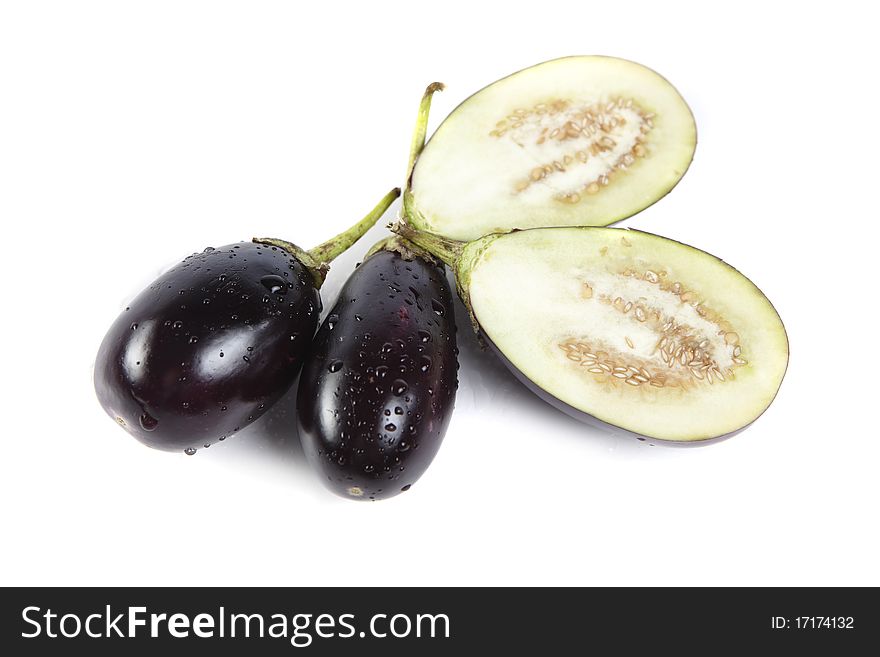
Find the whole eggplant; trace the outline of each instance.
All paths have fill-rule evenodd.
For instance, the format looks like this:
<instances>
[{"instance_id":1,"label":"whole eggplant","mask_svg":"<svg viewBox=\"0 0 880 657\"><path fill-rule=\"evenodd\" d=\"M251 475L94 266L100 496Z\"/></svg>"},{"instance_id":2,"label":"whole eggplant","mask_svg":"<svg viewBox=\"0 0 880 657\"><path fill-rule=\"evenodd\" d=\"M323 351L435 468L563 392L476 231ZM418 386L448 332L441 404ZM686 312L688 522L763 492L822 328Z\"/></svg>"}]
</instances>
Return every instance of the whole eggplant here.
<instances>
[{"instance_id":1,"label":"whole eggplant","mask_svg":"<svg viewBox=\"0 0 880 657\"><path fill-rule=\"evenodd\" d=\"M457 388L457 348L452 296L442 263L400 238L392 237L376 245L347 281L336 303L316 335L302 372L297 401L298 431L307 457L331 490L350 499L386 499L410 488L426 470L437 452L449 422Z\"/></svg>"},{"instance_id":2,"label":"whole eggplant","mask_svg":"<svg viewBox=\"0 0 880 657\"><path fill-rule=\"evenodd\" d=\"M193 453L200 447L221 440L258 418L291 386L299 370L318 323L321 306L319 290L327 270L327 264L371 227L400 192L396 189L384 197L374 210L349 230L308 252L285 241L270 239L234 244L193 254L168 271L137 296L111 326L99 349L94 372L94 382L98 399L109 416L141 442L153 448Z\"/></svg>"}]
</instances>

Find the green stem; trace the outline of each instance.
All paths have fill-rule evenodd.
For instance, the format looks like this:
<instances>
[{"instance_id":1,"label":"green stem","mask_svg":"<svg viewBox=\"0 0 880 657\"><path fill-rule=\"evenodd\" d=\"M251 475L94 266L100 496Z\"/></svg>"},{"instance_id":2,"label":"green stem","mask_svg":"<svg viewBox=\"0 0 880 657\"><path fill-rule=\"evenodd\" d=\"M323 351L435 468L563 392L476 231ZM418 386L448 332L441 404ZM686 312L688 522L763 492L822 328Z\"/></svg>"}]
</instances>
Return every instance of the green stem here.
<instances>
[{"instance_id":1,"label":"green stem","mask_svg":"<svg viewBox=\"0 0 880 657\"><path fill-rule=\"evenodd\" d=\"M441 91L445 88L442 82L433 82L426 89L420 103L418 113L417 120L411 143L409 161L406 176L406 186L408 190L411 185L411 179L416 160L423 149L426 141L427 127L432 98L434 92Z\"/></svg>"},{"instance_id":2,"label":"green stem","mask_svg":"<svg viewBox=\"0 0 880 657\"><path fill-rule=\"evenodd\" d=\"M384 214L395 200L399 197L401 192L400 188L394 188L384 196L374 208L359 222L347 230L308 251L316 261L327 265L349 248L373 226Z\"/></svg>"},{"instance_id":3,"label":"green stem","mask_svg":"<svg viewBox=\"0 0 880 657\"><path fill-rule=\"evenodd\" d=\"M317 288L321 287L329 270L329 263L349 248L373 226L378 221L400 194L400 188L395 188L385 195L379 203L362 219L352 227L312 249L307 251L290 242L274 238L253 238L254 242L277 247L283 249L295 257L309 270L313 277Z\"/></svg>"},{"instance_id":4,"label":"green stem","mask_svg":"<svg viewBox=\"0 0 880 657\"><path fill-rule=\"evenodd\" d=\"M415 229L405 222L398 221L390 226L391 230L401 236L439 258L455 272L457 273L466 243L453 240L431 233Z\"/></svg>"}]
</instances>

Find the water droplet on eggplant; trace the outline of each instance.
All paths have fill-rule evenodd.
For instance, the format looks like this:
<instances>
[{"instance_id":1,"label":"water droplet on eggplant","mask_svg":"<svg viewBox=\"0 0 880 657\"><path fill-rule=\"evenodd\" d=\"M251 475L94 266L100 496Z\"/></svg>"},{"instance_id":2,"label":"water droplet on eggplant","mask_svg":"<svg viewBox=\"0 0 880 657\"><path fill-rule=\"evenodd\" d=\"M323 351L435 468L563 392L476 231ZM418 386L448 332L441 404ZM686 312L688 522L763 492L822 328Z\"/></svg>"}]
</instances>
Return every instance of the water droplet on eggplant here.
<instances>
[{"instance_id":1,"label":"water droplet on eggplant","mask_svg":"<svg viewBox=\"0 0 880 657\"><path fill-rule=\"evenodd\" d=\"M288 283L280 276L273 274L263 276L260 280L260 282L270 293L282 295L286 294L288 289Z\"/></svg>"},{"instance_id":2,"label":"water droplet on eggplant","mask_svg":"<svg viewBox=\"0 0 880 657\"><path fill-rule=\"evenodd\" d=\"M158 421L150 415L145 412L139 417L139 422L142 428L146 431L154 431L158 425Z\"/></svg>"}]
</instances>

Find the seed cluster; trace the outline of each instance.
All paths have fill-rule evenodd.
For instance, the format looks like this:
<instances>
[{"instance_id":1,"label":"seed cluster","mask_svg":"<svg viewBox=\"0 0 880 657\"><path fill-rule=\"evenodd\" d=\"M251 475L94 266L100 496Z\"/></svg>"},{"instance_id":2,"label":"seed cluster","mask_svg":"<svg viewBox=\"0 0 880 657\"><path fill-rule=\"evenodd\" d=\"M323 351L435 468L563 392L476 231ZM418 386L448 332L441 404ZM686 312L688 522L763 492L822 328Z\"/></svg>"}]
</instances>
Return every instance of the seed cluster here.
<instances>
[{"instance_id":1,"label":"seed cluster","mask_svg":"<svg viewBox=\"0 0 880 657\"><path fill-rule=\"evenodd\" d=\"M635 387L645 384L660 388L666 386L669 382L669 375L656 370L652 373L648 368L649 363L630 357L625 361L625 356L608 347L598 345L594 347L589 342L577 340L568 340L559 344L560 348L566 352L566 357L575 362L580 366L586 368L588 372L605 377L613 381L618 380Z\"/></svg>"},{"instance_id":2,"label":"seed cluster","mask_svg":"<svg viewBox=\"0 0 880 657\"><path fill-rule=\"evenodd\" d=\"M691 305L700 316L718 326L717 336L723 337L724 346L730 349L729 356L732 367L723 367L714 353L711 341L694 328L664 315L659 309L651 307L641 301L634 302L604 294L595 294L592 285L582 281L580 296L584 299L594 299L652 328L659 337L652 355L659 355L663 366L610 347L593 343L586 339L569 339L558 344L568 358L591 372L609 380L620 379L633 387L646 383L658 388L678 386L684 388L691 384L724 382L735 377L735 368L746 365L739 336L725 319L702 302L694 291L688 291L678 282L670 282L666 271L645 270L641 272L627 269L622 272L623 276L636 278L658 286L662 290L678 296L680 302ZM628 336L623 337L629 349L634 349L634 344Z\"/></svg>"},{"instance_id":3,"label":"seed cluster","mask_svg":"<svg viewBox=\"0 0 880 657\"><path fill-rule=\"evenodd\" d=\"M604 187L609 185L615 173L624 171L633 165L637 159L647 157L646 136L654 126L654 114L645 112L630 98L615 98L606 103L585 104L575 107L571 101L561 100L536 104L532 109L517 109L497 123L489 133L491 137L500 138L509 132L515 131L518 138L525 133L534 138L534 145L540 146L549 140L559 142L578 141L577 147L561 157L532 168L526 177L516 182L513 189L520 192L556 173L563 173L574 167L587 164L591 159L614 150L625 136L620 129L632 120L638 122L638 131L634 134L632 147L613 162L603 162L606 170L593 180L583 183L579 189L557 196L557 200L568 203L577 203L586 195L595 195Z\"/></svg>"}]
</instances>

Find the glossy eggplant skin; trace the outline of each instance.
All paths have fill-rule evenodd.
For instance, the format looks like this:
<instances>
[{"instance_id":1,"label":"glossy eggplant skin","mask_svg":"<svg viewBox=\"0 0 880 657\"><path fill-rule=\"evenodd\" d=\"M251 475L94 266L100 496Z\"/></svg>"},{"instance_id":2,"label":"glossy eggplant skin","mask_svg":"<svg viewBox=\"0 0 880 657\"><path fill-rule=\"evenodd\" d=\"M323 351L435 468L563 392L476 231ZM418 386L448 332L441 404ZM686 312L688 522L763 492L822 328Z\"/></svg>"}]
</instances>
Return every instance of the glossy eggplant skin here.
<instances>
[{"instance_id":1,"label":"glossy eggplant skin","mask_svg":"<svg viewBox=\"0 0 880 657\"><path fill-rule=\"evenodd\" d=\"M437 452L449 422L457 388L457 353L452 294L442 266L416 256L409 260L397 252L382 250L367 258L352 274L315 338L301 377L297 402L298 431L307 457L330 490L351 499L375 500L391 497L409 489L428 467Z\"/></svg>"},{"instance_id":2,"label":"glossy eggplant skin","mask_svg":"<svg viewBox=\"0 0 880 657\"><path fill-rule=\"evenodd\" d=\"M256 419L290 388L301 366L321 313L320 297L311 273L299 260L280 248L243 242L191 255L157 279L131 302L109 329L99 349L94 374L95 390L105 411L138 440L154 448L192 453L228 436Z\"/></svg>"}]
</instances>

